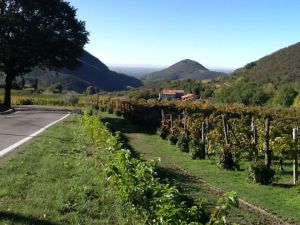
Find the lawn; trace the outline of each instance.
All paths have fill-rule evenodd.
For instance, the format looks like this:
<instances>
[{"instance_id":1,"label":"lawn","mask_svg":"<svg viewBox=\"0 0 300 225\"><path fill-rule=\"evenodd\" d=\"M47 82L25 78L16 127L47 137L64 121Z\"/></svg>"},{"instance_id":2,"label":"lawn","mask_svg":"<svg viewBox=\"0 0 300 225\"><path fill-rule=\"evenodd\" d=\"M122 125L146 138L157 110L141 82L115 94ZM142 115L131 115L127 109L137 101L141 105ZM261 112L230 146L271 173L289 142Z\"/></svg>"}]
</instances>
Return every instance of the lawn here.
<instances>
[{"instance_id":1,"label":"lawn","mask_svg":"<svg viewBox=\"0 0 300 225\"><path fill-rule=\"evenodd\" d=\"M54 126L40 136L21 147L17 153L4 160L0 161L0 224L22 225L29 224L37 225L82 224L92 225L93 224L125 224L127 223L123 216L122 207L112 194L105 184L100 168L95 159L88 154L90 147L85 144L78 131L80 123L72 117Z\"/></svg>"},{"instance_id":2,"label":"lawn","mask_svg":"<svg viewBox=\"0 0 300 225\"><path fill-rule=\"evenodd\" d=\"M148 160L160 158L160 166L167 169L172 168L174 173L174 167L176 173L186 170L192 175L198 177L207 182L226 191L236 191L240 197L247 201L282 217L289 220L300 222L300 203L299 186L286 185L292 178L290 165L285 166L286 172L277 177L277 184L266 186L255 184L247 179L247 172L248 162L241 163L241 171L231 171L219 169L215 160L191 160L188 154L179 151L176 146L169 145L168 141L162 140L156 135L149 133L142 128L134 125L123 119L110 114L102 113L103 119L111 124L112 129L116 130L120 130L126 134L130 146L141 155L141 157ZM207 197L205 192L201 192L201 184L190 183L191 185L184 181L188 193L196 190L195 194L201 197ZM208 195L208 198L213 197Z\"/></svg>"}]
</instances>

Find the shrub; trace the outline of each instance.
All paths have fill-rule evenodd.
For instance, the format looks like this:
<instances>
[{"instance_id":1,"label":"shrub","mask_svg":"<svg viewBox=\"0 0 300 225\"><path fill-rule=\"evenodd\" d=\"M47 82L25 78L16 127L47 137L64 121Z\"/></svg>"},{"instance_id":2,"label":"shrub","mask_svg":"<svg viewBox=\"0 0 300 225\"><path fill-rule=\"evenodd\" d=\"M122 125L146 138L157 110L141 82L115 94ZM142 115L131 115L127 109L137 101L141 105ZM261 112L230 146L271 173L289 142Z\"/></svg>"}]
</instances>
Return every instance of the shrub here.
<instances>
[{"instance_id":1,"label":"shrub","mask_svg":"<svg viewBox=\"0 0 300 225\"><path fill-rule=\"evenodd\" d=\"M177 136L173 134L169 134L167 138L170 144L172 145L176 145L176 144L178 140Z\"/></svg>"},{"instance_id":2,"label":"shrub","mask_svg":"<svg viewBox=\"0 0 300 225\"><path fill-rule=\"evenodd\" d=\"M79 99L77 95L75 93L72 93L65 95L63 99L64 102L69 105L74 106L78 103Z\"/></svg>"},{"instance_id":3,"label":"shrub","mask_svg":"<svg viewBox=\"0 0 300 225\"><path fill-rule=\"evenodd\" d=\"M274 178L275 172L274 170L265 165L264 166L264 162L253 163L249 168L248 173L249 178L253 180L255 183L259 183L263 185L266 185L271 184Z\"/></svg>"},{"instance_id":4,"label":"shrub","mask_svg":"<svg viewBox=\"0 0 300 225\"><path fill-rule=\"evenodd\" d=\"M189 151L191 159L205 159L205 145L199 141L197 140L191 140L189 143Z\"/></svg>"},{"instance_id":5,"label":"shrub","mask_svg":"<svg viewBox=\"0 0 300 225\"><path fill-rule=\"evenodd\" d=\"M163 139L166 139L168 134L167 129L164 127L160 127L159 129L158 127L156 134Z\"/></svg>"},{"instance_id":6,"label":"shrub","mask_svg":"<svg viewBox=\"0 0 300 225\"><path fill-rule=\"evenodd\" d=\"M181 136L178 140L177 145L179 149L183 152L189 152L189 138L185 137L186 136Z\"/></svg>"},{"instance_id":7,"label":"shrub","mask_svg":"<svg viewBox=\"0 0 300 225\"><path fill-rule=\"evenodd\" d=\"M122 112L120 110L116 110L115 113L117 116L122 116Z\"/></svg>"},{"instance_id":8,"label":"shrub","mask_svg":"<svg viewBox=\"0 0 300 225\"><path fill-rule=\"evenodd\" d=\"M21 99L20 101L20 105L33 105L33 100L31 99Z\"/></svg>"},{"instance_id":9,"label":"shrub","mask_svg":"<svg viewBox=\"0 0 300 225\"><path fill-rule=\"evenodd\" d=\"M113 114L114 110L113 112L113 108L108 108L108 112L109 114Z\"/></svg>"}]
</instances>

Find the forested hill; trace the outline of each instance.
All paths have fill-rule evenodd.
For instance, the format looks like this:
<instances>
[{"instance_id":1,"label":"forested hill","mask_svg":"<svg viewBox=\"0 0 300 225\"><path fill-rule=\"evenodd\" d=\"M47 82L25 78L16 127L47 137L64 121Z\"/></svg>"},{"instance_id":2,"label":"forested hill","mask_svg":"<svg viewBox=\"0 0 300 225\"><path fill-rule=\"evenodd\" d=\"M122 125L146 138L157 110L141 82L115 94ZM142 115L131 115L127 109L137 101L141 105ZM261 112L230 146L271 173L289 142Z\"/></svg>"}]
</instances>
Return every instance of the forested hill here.
<instances>
[{"instance_id":1,"label":"forested hill","mask_svg":"<svg viewBox=\"0 0 300 225\"><path fill-rule=\"evenodd\" d=\"M227 74L220 72L211 71L206 68L199 63L195 61L189 59L185 59L167 68L147 75L143 76L143 79L148 80L154 81L163 80L167 81L168 80L178 80L187 79L200 80L216 78L217 77L227 75Z\"/></svg>"},{"instance_id":2,"label":"forested hill","mask_svg":"<svg viewBox=\"0 0 300 225\"><path fill-rule=\"evenodd\" d=\"M300 42L290 46L282 49L260 59L254 62L249 63L244 67L237 70L233 73L234 75L248 77L254 80L259 83L268 83L270 82L274 84L285 82L300 82Z\"/></svg>"},{"instance_id":3,"label":"forested hill","mask_svg":"<svg viewBox=\"0 0 300 225\"><path fill-rule=\"evenodd\" d=\"M138 87L142 85L142 82L136 78L112 71L104 64L100 60L89 53L86 50L83 55L80 59L81 63L81 66L75 70L64 69L57 71L46 71L38 69L34 69L31 73L25 76L25 79L31 80L34 79L38 79L39 88L48 88L49 86L58 85L56 84L62 85L64 90L69 90L81 92L85 90L87 86L92 86L101 90L107 91L124 90L130 87Z\"/></svg>"}]
</instances>

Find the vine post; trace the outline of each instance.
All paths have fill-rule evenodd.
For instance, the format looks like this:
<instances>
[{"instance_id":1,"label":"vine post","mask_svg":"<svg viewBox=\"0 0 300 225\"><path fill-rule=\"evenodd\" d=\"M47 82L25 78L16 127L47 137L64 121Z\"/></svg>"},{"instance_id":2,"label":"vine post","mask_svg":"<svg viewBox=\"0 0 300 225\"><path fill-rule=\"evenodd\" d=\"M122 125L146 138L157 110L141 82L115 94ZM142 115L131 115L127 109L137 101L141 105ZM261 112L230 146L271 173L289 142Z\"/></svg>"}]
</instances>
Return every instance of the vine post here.
<instances>
[{"instance_id":1,"label":"vine post","mask_svg":"<svg viewBox=\"0 0 300 225\"><path fill-rule=\"evenodd\" d=\"M229 132L227 121L227 117L226 119L225 115L222 115L223 127L225 142L226 147L229 146L229 134L228 130Z\"/></svg>"},{"instance_id":2,"label":"vine post","mask_svg":"<svg viewBox=\"0 0 300 225\"><path fill-rule=\"evenodd\" d=\"M183 114L184 126L184 130L185 138L187 139L188 138L187 125L187 116L185 111L184 109Z\"/></svg>"},{"instance_id":3,"label":"vine post","mask_svg":"<svg viewBox=\"0 0 300 225\"><path fill-rule=\"evenodd\" d=\"M258 159L258 151L257 146L258 140L257 131L257 127L253 122L252 127L252 138L253 138L252 142L254 150L254 160L257 161Z\"/></svg>"},{"instance_id":4,"label":"vine post","mask_svg":"<svg viewBox=\"0 0 300 225\"><path fill-rule=\"evenodd\" d=\"M270 144L269 146L270 142L270 118L266 118L265 121L265 144L264 148L265 154L265 164L269 169L271 166L271 155Z\"/></svg>"},{"instance_id":5,"label":"vine post","mask_svg":"<svg viewBox=\"0 0 300 225\"><path fill-rule=\"evenodd\" d=\"M174 134L173 123L173 118L171 113L170 116L170 128L171 134Z\"/></svg>"},{"instance_id":6,"label":"vine post","mask_svg":"<svg viewBox=\"0 0 300 225\"><path fill-rule=\"evenodd\" d=\"M205 159L206 150L205 147L205 124L203 121L201 124L201 142L203 149L202 148L203 153L202 156L203 154L203 159Z\"/></svg>"},{"instance_id":7,"label":"vine post","mask_svg":"<svg viewBox=\"0 0 300 225\"><path fill-rule=\"evenodd\" d=\"M293 160L293 184L297 184L298 180L298 151L297 147L298 141L298 128L294 128L293 131L293 139L295 146Z\"/></svg>"},{"instance_id":8,"label":"vine post","mask_svg":"<svg viewBox=\"0 0 300 225\"><path fill-rule=\"evenodd\" d=\"M165 118L164 111L162 108L161 113L161 123L163 127L165 124Z\"/></svg>"}]
</instances>

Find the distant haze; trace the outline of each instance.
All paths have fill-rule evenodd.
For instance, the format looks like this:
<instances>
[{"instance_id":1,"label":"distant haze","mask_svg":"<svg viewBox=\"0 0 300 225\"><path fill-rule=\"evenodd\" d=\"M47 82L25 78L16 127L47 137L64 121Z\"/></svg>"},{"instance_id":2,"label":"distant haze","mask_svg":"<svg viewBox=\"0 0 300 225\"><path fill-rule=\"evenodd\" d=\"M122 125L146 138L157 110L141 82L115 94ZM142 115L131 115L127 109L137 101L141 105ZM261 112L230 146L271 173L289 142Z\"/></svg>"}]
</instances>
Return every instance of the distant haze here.
<instances>
[{"instance_id":1,"label":"distant haze","mask_svg":"<svg viewBox=\"0 0 300 225\"><path fill-rule=\"evenodd\" d=\"M136 77L140 77L144 75L158 71L163 69L167 67L168 66L161 66L143 65L108 65L109 68L114 71L121 73L126 74L130 76Z\"/></svg>"}]
</instances>

